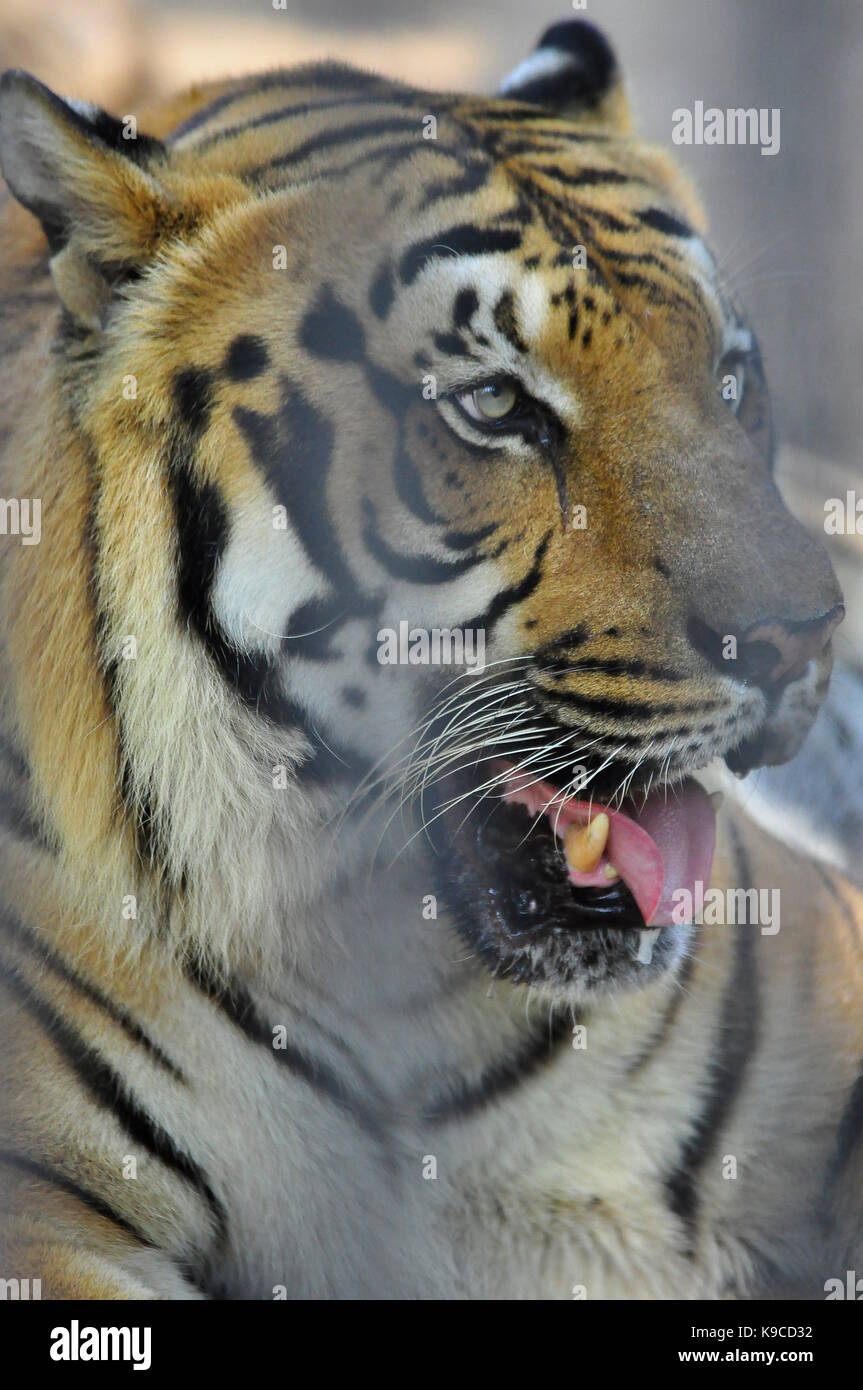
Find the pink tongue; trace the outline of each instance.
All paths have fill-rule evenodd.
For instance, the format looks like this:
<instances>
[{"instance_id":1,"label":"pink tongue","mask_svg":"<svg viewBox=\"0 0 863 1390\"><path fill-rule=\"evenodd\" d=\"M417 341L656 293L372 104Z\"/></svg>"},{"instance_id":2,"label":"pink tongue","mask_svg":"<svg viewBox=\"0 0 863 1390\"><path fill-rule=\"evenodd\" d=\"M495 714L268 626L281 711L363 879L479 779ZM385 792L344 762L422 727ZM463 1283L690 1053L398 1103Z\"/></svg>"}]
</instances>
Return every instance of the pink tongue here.
<instances>
[{"instance_id":1,"label":"pink tongue","mask_svg":"<svg viewBox=\"0 0 863 1390\"><path fill-rule=\"evenodd\" d=\"M715 834L715 815L709 798L698 782L690 779L672 790L652 792L642 808L631 805L626 813L583 801L569 801L560 809L561 796L549 783L537 783L520 790L514 777L512 789L505 794L506 799L523 804L534 817L545 809L561 840L569 823L584 824L603 810L609 815L610 827L606 851L597 869L587 874L568 868L569 881L582 886L608 885L605 867L613 864L633 896L647 926L660 927L673 924L674 894L685 888L694 900L696 881L708 885L712 864Z\"/></svg>"}]
</instances>

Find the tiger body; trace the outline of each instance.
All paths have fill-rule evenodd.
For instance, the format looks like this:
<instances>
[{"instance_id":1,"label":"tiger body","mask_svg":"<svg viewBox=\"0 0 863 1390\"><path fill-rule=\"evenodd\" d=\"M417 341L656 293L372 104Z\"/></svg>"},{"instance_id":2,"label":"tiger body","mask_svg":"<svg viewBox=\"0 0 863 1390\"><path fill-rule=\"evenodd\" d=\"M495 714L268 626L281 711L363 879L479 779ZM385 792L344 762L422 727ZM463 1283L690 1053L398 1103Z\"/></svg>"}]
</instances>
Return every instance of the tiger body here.
<instances>
[{"instance_id":1,"label":"tiger body","mask_svg":"<svg viewBox=\"0 0 863 1390\"><path fill-rule=\"evenodd\" d=\"M746 927L704 930L684 980L659 982L627 1008L573 1014L587 1031L587 1048L575 1048L572 1018L552 1027L546 1008L488 994L445 927L418 922L411 892L334 900L325 923L334 940L313 978L250 987L257 1030L189 981L166 948L150 942L133 966L117 962L54 922L4 946L4 962L20 983L4 1012L4 1090L15 1095L22 1074L30 1079L15 1116L14 1147L39 1165L8 1169L4 1190L14 1216L4 1259L12 1277L42 1279L43 1296L92 1298L273 1297L286 1288L290 1297L567 1298L581 1288L592 1298L713 1298L778 1290L812 1296L853 1263L858 1237L841 1220L859 1190L859 1158L845 1166L837 1122L853 1085L861 1037L855 904L845 884L827 891L790 852L758 833L753 870L763 861L800 892L798 926L780 930L783 945ZM111 1096L85 1087L66 1049L52 1042L47 1009L64 1019L118 1080L118 1088L147 1118L147 1143ZM9 869L32 892L13 906L29 924L57 913L51 883L38 883L31 854ZM392 923L404 932L414 996L405 1008L403 959L380 976ZM147 1048L74 981L71 970L143 1030ZM272 1047L270 1028L282 1025L314 1071ZM178 1171L165 1147L165 1136L178 1136L196 1171ZM704 1103L715 1097L722 1121L699 1142ZM717 881L739 882L739 872L720 860ZM57 1174L74 1176L84 1195L57 1186ZM130 1155L138 1157L135 1180L118 1179ZM93 1193L107 1197L112 1216L91 1209ZM422 1180L428 1155L437 1159L437 1178ZM736 1180L722 1177L729 1154L738 1162ZM334 1096L329 1077L345 1076L345 1095ZM21 991L44 1002L35 1018ZM824 1177L836 1168L837 1180L825 1194Z\"/></svg>"},{"instance_id":2,"label":"tiger body","mask_svg":"<svg viewBox=\"0 0 863 1390\"><path fill-rule=\"evenodd\" d=\"M708 273L693 196L663 156L631 141L619 83L603 70L580 118L534 107L533 77L502 99L438 98L327 65L203 89L154 114L132 159L100 116L36 106L69 129L59 215L18 149L3 164L14 192L42 221L7 203L0 288L11 331L4 384L3 496L41 498L41 544L4 546L3 1269L54 1297L718 1298L792 1291L814 1297L862 1256L863 897L836 873L785 848L728 806L720 814L711 883L725 890L781 884L782 930L708 925L664 932L646 965L602 932L580 934L577 959L528 948L494 970L489 923L469 928L423 837L344 787L346 768L366 787L423 715L431 679L409 667L381 674L368 650L386 625L484 622L493 668L569 640L580 662L567 667L575 755L585 732L603 753L687 773L755 737L766 715L759 686L694 669L658 521L675 516L674 548L706 630L719 561L702 536L689 536L682 496L718 512L729 478L705 482L692 442L715 403L685 398L693 373L749 337ZM602 466L576 489L557 451L537 472L528 425L500 468L454 413L446 431L416 414L426 373L448 403L469 361L494 347L497 374L519 369L552 437L579 427ZM794 748L827 685L829 658L793 654L793 679L770 705L769 738ZM768 530L775 501L769 481L750 494L724 415L714 426L742 505ZM743 565L722 566L723 600L766 642ZM570 504L584 500L593 521L581 538L582 591L570 595ZM836 585L800 532L817 608L834 618ZM585 239L603 267L573 293L571 247ZM785 569L773 581L799 628L806 598ZM619 548L608 537L635 498L639 521ZM645 469L650 453L679 461L665 482ZM543 711L567 694L537 679ZM592 394L615 405L610 425L598 424ZM431 305L438 318L420 347L414 331ZM576 350L582 402L567 394ZM428 111L437 112L437 138L421 137Z\"/></svg>"}]
</instances>

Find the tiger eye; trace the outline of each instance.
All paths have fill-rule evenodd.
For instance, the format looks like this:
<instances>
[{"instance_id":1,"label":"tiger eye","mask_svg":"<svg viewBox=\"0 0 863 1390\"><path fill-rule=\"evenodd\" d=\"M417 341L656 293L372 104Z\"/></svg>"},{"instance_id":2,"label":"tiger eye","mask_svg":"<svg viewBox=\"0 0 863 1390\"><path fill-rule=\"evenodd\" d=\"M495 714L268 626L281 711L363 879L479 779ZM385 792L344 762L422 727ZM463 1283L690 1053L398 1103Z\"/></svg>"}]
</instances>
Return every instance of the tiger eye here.
<instances>
[{"instance_id":1,"label":"tiger eye","mask_svg":"<svg viewBox=\"0 0 863 1390\"><path fill-rule=\"evenodd\" d=\"M490 420L498 420L503 418L513 410L517 400L517 394L515 388L507 383L490 383L476 389L473 393L473 397L476 408L483 417Z\"/></svg>"}]
</instances>

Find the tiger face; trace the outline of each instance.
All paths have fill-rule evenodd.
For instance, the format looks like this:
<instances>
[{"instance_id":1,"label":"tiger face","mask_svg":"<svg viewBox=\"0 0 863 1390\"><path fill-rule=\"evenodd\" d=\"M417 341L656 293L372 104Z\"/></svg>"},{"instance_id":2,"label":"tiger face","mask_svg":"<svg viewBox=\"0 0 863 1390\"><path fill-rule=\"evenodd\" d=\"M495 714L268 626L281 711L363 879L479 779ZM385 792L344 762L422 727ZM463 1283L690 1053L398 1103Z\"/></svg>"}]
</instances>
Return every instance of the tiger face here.
<instances>
[{"instance_id":1,"label":"tiger face","mask_svg":"<svg viewBox=\"0 0 863 1390\"><path fill-rule=\"evenodd\" d=\"M343 68L320 66L217 87L162 138L128 140L105 113L71 108L22 75L8 75L2 90L3 168L13 193L43 221L63 310L57 353L71 436L90 462L101 671L108 673L127 814L148 830L142 857L183 892L256 835L273 864L288 851L306 897L327 889L300 860L333 815L361 863L386 828L416 856L418 893L434 883L474 952L508 981L579 995L651 981L682 958L690 928L674 916L674 892L710 878L714 810L692 774L717 757L739 772L794 756L826 691L842 597L827 557L785 509L773 479L769 402L756 337L719 279L693 194L663 154L634 140L613 54L593 27L576 22L552 28L495 99L434 96ZM275 760L294 794L289 810L248 789ZM200 821L214 827L204 848L182 829L192 795L211 800ZM182 769L196 760L213 774L197 794ZM440 643L483 658L453 666ZM139 636L134 663L118 657L129 632Z\"/></svg>"}]
</instances>

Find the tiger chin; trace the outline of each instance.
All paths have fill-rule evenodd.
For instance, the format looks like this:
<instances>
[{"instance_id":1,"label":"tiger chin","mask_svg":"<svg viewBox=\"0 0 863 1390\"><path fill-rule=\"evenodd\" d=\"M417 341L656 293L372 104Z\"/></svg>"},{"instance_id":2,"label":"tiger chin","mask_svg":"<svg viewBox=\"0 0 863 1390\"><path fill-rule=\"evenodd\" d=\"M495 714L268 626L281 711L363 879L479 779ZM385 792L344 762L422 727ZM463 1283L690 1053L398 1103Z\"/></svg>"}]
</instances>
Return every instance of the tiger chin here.
<instances>
[{"instance_id":1,"label":"tiger chin","mask_svg":"<svg viewBox=\"0 0 863 1390\"><path fill-rule=\"evenodd\" d=\"M4 496L41 499L41 543L3 548L3 1144L3 1269L57 1297L571 1297L721 1297L820 1287L861 1250L859 894L833 872L792 855L727 806L719 815L697 776L719 759L737 773L792 757L825 698L842 598L827 556L784 507L774 480L771 411L757 337L716 269L697 196L668 155L637 140L614 52L589 23L555 24L493 98L430 93L328 62L203 86L141 117L140 130L12 71L0 82L0 159L6 183L0 289L14 331L2 393ZM751 923L712 930L678 914L681 893L781 882L785 904L776 942ZM477 667L382 659L382 636L401 627L482 638ZM721 1181L721 1154L740 1155L740 1181ZM423 1183L419 1156L433 1154L438 1182Z\"/></svg>"}]
</instances>

